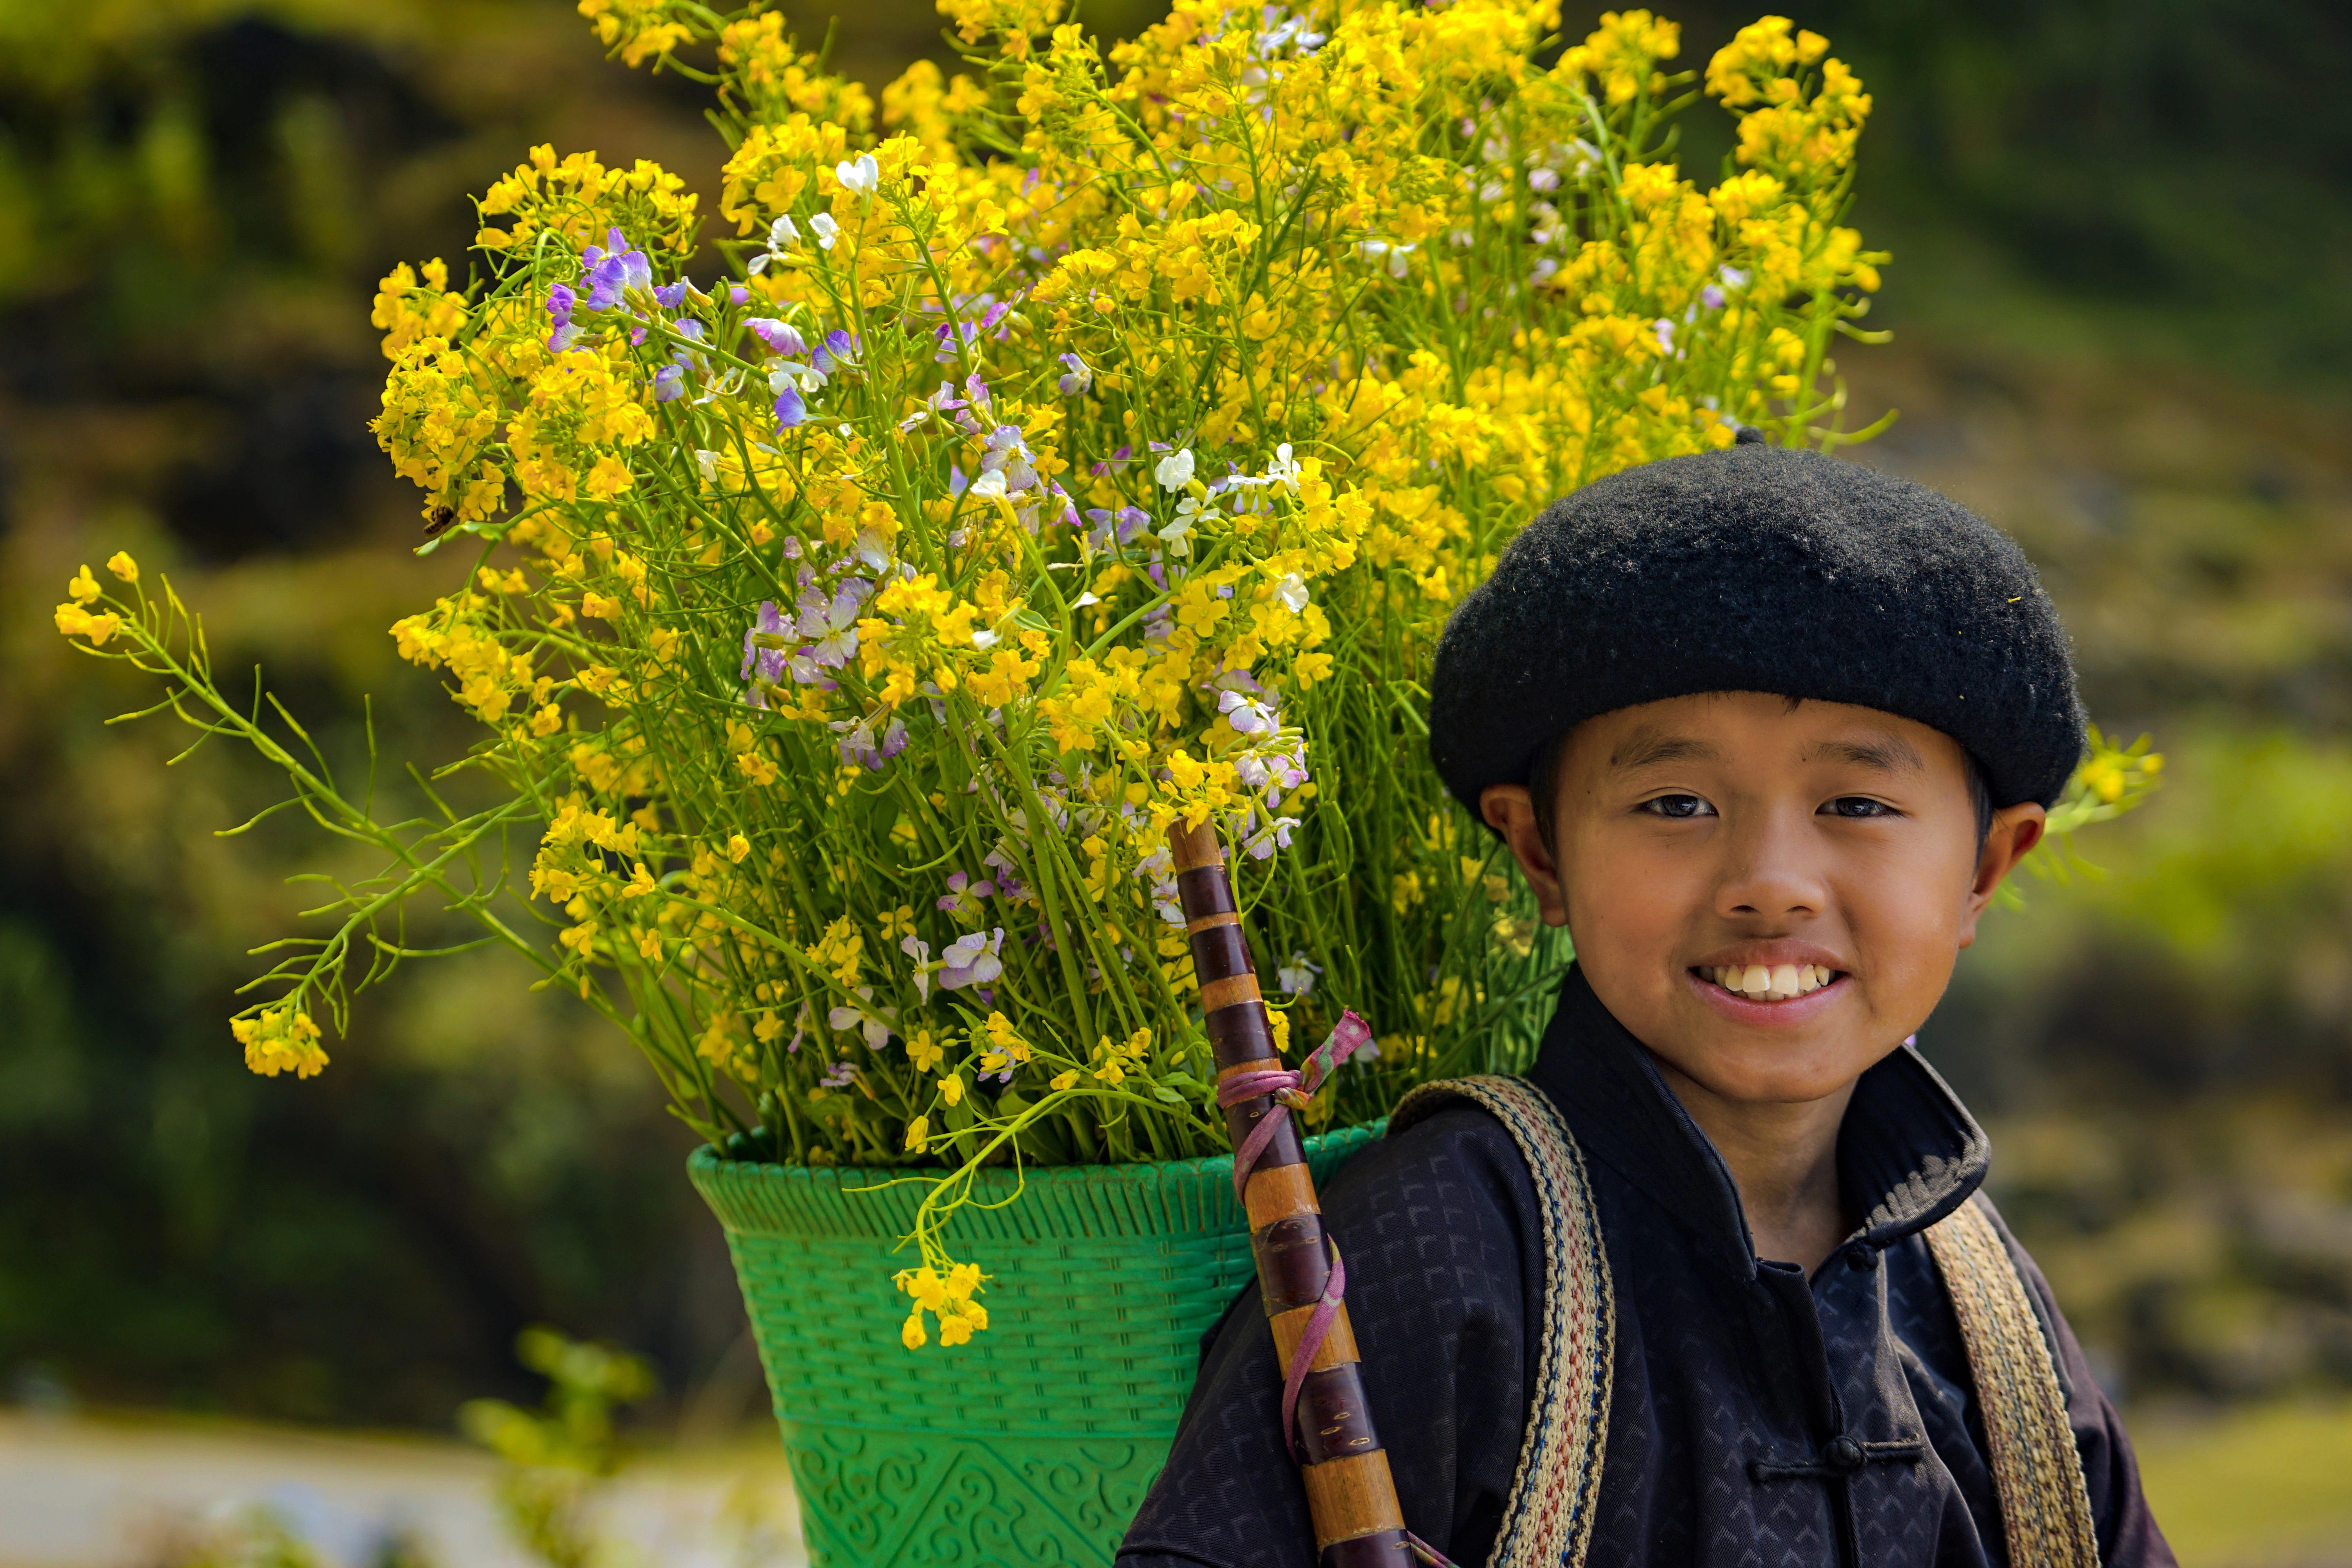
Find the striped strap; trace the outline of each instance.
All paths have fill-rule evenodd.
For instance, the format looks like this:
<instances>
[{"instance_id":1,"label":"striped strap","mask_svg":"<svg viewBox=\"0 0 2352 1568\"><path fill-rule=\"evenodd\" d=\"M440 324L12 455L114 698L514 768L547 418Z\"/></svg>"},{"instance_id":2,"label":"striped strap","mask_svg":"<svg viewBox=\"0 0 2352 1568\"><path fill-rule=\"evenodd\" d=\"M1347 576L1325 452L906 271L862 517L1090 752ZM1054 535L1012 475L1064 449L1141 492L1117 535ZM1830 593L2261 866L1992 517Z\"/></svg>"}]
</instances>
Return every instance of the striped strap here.
<instances>
[{"instance_id":1,"label":"striped strap","mask_svg":"<svg viewBox=\"0 0 2352 1568\"><path fill-rule=\"evenodd\" d=\"M1995 1226L1978 1201L1972 1200L1923 1233L1948 1293L1963 1337L1983 1421L2011 1563L2036 1568L2098 1568L2099 1557L2087 1490L2050 1347L2020 1276Z\"/></svg>"},{"instance_id":2,"label":"striped strap","mask_svg":"<svg viewBox=\"0 0 2352 1568\"><path fill-rule=\"evenodd\" d=\"M1488 1568L1580 1568L1589 1545L1608 1428L1613 1347L1613 1296L1601 1231L1580 1151L1563 1121L1544 1093L1517 1077L1484 1076L1426 1084L1407 1095L1391 1116L1391 1134L1454 1100L1470 1100L1494 1114L1512 1137L1529 1172L1544 1217L1545 1307L1538 1374L1509 1508L1497 1536Z\"/></svg>"}]
</instances>

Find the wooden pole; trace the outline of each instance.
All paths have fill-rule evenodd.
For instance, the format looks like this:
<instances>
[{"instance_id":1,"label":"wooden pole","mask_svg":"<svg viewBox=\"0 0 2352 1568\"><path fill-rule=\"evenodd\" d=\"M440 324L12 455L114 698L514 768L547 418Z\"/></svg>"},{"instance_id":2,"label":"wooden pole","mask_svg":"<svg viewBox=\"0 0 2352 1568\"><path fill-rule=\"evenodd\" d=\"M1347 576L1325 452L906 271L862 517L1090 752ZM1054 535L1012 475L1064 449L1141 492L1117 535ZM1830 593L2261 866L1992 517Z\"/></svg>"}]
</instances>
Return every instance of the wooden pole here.
<instances>
[{"instance_id":1,"label":"wooden pole","mask_svg":"<svg viewBox=\"0 0 2352 1568\"><path fill-rule=\"evenodd\" d=\"M1300 1381L1291 1439L1313 1518L1321 1568L1406 1568L1424 1559L1406 1531L1388 1461L1371 1420L1361 1383L1357 1346L1342 1300ZM1188 830L1180 819L1167 835L1220 1083L1244 1074L1282 1071L1255 968L1243 934L1223 847L1213 826ZM1331 1285L1336 1254L1326 1234L1295 1116L1285 1113L1248 1173L1244 1196L1262 1297L1286 1380L1289 1380L1311 1321ZM1270 1092L1225 1106L1228 1131L1237 1151L1281 1102Z\"/></svg>"}]
</instances>

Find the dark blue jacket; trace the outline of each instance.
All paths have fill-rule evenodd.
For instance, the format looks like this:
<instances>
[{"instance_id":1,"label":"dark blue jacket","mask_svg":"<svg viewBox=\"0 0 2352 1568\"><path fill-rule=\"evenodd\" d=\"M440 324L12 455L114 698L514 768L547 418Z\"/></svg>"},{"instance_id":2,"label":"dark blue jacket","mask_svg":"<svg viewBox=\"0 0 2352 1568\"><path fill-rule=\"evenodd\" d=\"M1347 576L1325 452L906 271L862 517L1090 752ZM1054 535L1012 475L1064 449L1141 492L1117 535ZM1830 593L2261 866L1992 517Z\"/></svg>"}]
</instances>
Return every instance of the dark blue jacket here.
<instances>
[{"instance_id":1,"label":"dark blue jacket","mask_svg":"<svg viewBox=\"0 0 2352 1568\"><path fill-rule=\"evenodd\" d=\"M1863 1225L1808 1280L1796 1266L1756 1259L1730 1173L1639 1045L1572 970L1529 1077L1558 1105L1584 1152L1606 1241L1617 1310L1607 1451L1587 1568L1714 1564L1761 1568L1991 1568L2008 1561L1960 1332L1919 1232L1964 1202L1984 1180L1988 1139L1938 1076L1909 1047L1899 1048L1860 1079L1842 1126L1837 1158L1845 1199ZM1515 1143L1484 1110L1451 1107L1357 1155L1329 1184L1322 1207L1348 1266L1348 1297L1368 1394L1410 1528L1465 1568L1486 1562L1508 1500L1535 1376L1543 1293L1543 1241L1535 1193ZM1118 1568L1312 1568L1316 1556L1304 1490L1278 1435L1279 1379L1268 1326L1251 1289L1213 1332L1169 1462L1126 1539ZM2105 1563L2137 1568L2175 1563L2145 1503L2128 1442L2038 1268L2002 1230L2052 1336ZM1841 1434L1869 1443L1926 1443L1922 1458L1874 1459L1854 1474L1773 1475L1771 1466L1807 1469Z\"/></svg>"}]
</instances>

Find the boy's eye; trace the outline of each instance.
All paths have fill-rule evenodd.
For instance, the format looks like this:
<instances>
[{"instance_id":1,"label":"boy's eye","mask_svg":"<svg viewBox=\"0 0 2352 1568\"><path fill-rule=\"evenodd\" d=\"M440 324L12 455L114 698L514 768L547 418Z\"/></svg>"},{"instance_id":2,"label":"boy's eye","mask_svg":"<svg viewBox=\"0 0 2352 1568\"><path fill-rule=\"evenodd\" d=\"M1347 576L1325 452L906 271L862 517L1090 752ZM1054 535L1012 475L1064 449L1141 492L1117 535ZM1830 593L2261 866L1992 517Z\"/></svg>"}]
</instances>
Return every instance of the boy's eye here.
<instances>
[{"instance_id":1,"label":"boy's eye","mask_svg":"<svg viewBox=\"0 0 2352 1568\"><path fill-rule=\"evenodd\" d=\"M1701 797L1686 794L1671 794L1644 801L1637 809L1651 815L1675 819L1686 819L1715 815L1714 808Z\"/></svg>"},{"instance_id":2,"label":"boy's eye","mask_svg":"<svg viewBox=\"0 0 2352 1568\"><path fill-rule=\"evenodd\" d=\"M1821 808L1822 813L1852 818L1874 818L1896 815L1894 809L1883 802L1863 796L1843 796L1830 801Z\"/></svg>"}]
</instances>

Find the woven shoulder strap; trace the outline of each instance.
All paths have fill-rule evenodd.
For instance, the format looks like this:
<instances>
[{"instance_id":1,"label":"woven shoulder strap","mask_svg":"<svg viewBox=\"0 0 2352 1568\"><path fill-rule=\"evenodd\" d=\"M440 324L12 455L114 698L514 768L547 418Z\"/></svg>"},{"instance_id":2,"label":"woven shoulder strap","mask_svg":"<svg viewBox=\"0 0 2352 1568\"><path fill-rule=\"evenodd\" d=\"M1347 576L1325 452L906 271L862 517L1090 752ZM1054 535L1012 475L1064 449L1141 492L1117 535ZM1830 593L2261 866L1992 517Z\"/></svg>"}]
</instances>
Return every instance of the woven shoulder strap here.
<instances>
[{"instance_id":1,"label":"woven shoulder strap","mask_svg":"<svg viewBox=\"0 0 2352 1568\"><path fill-rule=\"evenodd\" d=\"M1989 1447L2010 1563L2022 1568L2098 1568L2099 1557L2088 1494L2049 1343L2020 1276L1993 1223L1974 1198L1924 1233L1953 1307L1964 1340Z\"/></svg>"},{"instance_id":2,"label":"woven shoulder strap","mask_svg":"<svg viewBox=\"0 0 2352 1568\"><path fill-rule=\"evenodd\" d=\"M1580 1152L1559 1112L1542 1092L1517 1077L1483 1076L1429 1083L1409 1093L1391 1115L1391 1135L1454 1100L1474 1101L1496 1117L1514 1140L1528 1169L1544 1217L1545 1292L1538 1373L1510 1502L1488 1563L1489 1568L1581 1568L1590 1541L1608 1428L1613 1348L1613 1295L1601 1236Z\"/></svg>"}]
</instances>

